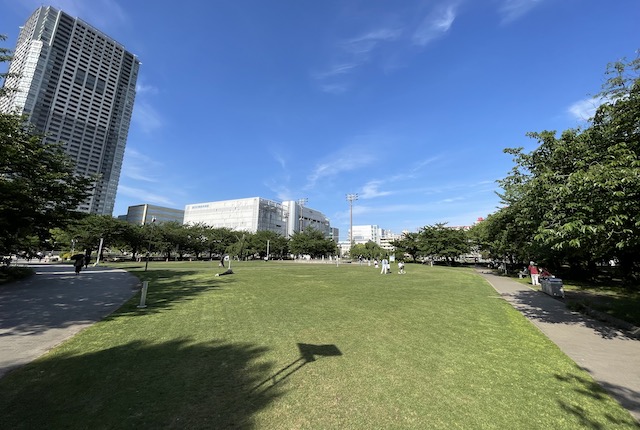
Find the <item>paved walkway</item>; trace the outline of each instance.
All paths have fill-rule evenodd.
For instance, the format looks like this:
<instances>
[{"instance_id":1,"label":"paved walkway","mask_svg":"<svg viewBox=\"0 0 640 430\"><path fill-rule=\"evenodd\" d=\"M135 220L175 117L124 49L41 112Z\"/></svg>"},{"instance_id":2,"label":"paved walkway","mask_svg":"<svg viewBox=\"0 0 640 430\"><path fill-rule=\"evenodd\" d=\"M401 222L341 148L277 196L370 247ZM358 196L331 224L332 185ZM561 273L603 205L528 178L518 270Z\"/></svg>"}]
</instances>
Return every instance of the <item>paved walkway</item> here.
<instances>
[{"instance_id":1,"label":"paved walkway","mask_svg":"<svg viewBox=\"0 0 640 430\"><path fill-rule=\"evenodd\" d=\"M630 337L626 333L575 312L570 312L562 302L511 279L486 272L478 272L491 284L500 295L530 320L552 341L581 367L590 373L593 378L640 421L640 340Z\"/></svg>"},{"instance_id":2,"label":"paved walkway","mask_svg":"<svg viewBox=\"0 0 640 430\"><path fill-rule=\"evenodd\" d=\"M29 264L36 272L35 276L16 282L0 286L0 377L9 371L31 361L88 326L100 320L117 309L134 294L138 286L138 279L123 270L100 267L89 267L76 276L72 265L54 264Z\"/></svg>"}]
</instances>

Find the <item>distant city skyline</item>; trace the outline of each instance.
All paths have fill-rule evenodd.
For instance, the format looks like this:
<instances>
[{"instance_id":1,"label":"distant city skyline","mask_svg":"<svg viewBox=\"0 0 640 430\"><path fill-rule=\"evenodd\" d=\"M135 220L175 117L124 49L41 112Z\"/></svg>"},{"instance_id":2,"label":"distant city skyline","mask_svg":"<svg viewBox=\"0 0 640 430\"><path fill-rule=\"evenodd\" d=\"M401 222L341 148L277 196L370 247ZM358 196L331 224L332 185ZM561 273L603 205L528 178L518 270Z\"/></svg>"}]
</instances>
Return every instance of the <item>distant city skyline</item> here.
<instances>
[{"instance_id":1,"label":"distant city skyline","mask_svg":"<svg viewBox=\"0 0 640 430\"><path fill-rule=\"evenodd\" d=\"M500 0L481 2L466 0L409 0L393 3L380 0L353 0L317 2L247 0L242 2L202 2L182 4L163 0L150 4L120 0L52 0L50 4L91 24L125 46L142 61L134 109L113 215L125 214L129 205L149 204L182 209L188 204L259 196L276 201L307 199L307 205L323 212L340 231L342 241L349 238L350 208L345 196L356 192L360 196L353 204L353 225L378 225L395 233L447 221L451 226L469 225L495 211L500 203L497 180L507 176L514 164L503 148L520 147L533 151L538 143L526 137L526 132L581 127L595 110L608 63L636 56L640 2L634 0L607 2L592 0ZM41 2L34 0L1 0L0 33L7 33L6 47L15 46L20 27Z\"/></svg>"}]
</instances>

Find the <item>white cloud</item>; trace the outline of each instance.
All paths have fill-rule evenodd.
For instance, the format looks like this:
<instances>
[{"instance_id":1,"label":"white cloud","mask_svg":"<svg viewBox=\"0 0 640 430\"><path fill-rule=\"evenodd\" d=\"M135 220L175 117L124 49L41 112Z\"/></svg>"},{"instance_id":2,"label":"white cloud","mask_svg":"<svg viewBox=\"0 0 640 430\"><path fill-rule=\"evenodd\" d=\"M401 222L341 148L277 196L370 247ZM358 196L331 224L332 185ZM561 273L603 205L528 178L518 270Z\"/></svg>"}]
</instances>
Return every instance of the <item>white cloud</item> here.
<instances>
[{"instance_id":1,"label":"white cloud","mask_svg":"<svg viewBox=\"0 0 640 430\"><path fill-rule=\"evenodd\" d=\"M122 171L123 176L134 180L152 183L158 182L157 177L148 173L151 172L155 172L157 173L162 165L161 163L131 148L126 148L125 156Z\"/></svg>"},{"instance_id":2,"label":"white cloud","mask_svg":"<svg viewBox=\"0 0 640 430\"><path fill-rule=\"evenodd\" d=\"M126 196L135 198L142 202L156 204L164 206L173 207L175 203L169 199L164 195L160 195L150 191L144 189L131 187L124 185L120 184L118 188L118 192Z\"/></svg>"},{"instance_id":3,"label":"white cloud","mask_svg":"<svg viewBox=\"0 0 640 430\"><path fill-rule=\"evenodd\" d=\"M440 37L449 31L456 17L456 9L454 5L449 5L449 6L436 9L424 18L422 22L415 31L412 38L414 44L420 46L424 46L435 39Z\"/></svg>"},{"instance_id":4,"label":"white cloud","mask_svg":"<svg viewBox=\"0 0 640 430\"><path fill-rule=\"evenodd\" d=\"M369 182L363 186L362 191L359 195L361 199L368 199L385 196L392 194L390 191L379 191L379 187L382 183L382 181L374 181Z\"/></svg>"},{"instance_id":5,"label":"white cloud","mask_svg":"<svg viewBox=\"0 0 640 430\"><path fill-rule=\"evenodd\" d=\"M82 20L99 29L104 30L108 28L113 28L115 25L128 23L129 19L123 9L116 0L49 0L46 4ZM44 4L41 0L23 0L21 3L31 12Z\"/></svg>"},{"instance_id":6,"label":"white cloud","mask_svg":"<svg viewBox=\"0 0 640 430\"><path fill-rule=\"evenodd\" d=\"M499 12L502 16L502 23L508 23L518 19L524 15L529 12L544 0L504 0L499 8Z\"/></svg>"},{"instance_id":7,"label":"white cloud","mask_svg":"<svg viewBox=\"0 0 640 430\"><path fill-rule=\"evenodd\" d=\"M363 167L371 163L375 159L365 147L358 145L351 145L327 157L325 161L318 163L311 174L307 177L308 181L305 190L315 186L317 182L323 179L333 177L345 172L352 171Z\"/></svg>"},{"instance_id":8,"label":"white cloud","mask_svg":"<svg viewBox=\"0 0 640 430\"><path fill-rule=\"evenodd\" d=\"M394 41L400 37L402 31L398 29L381 28L367 33L366 33L343 42L343 46L346 51L358 55L366 54L373 50L382 42Z\"/></svg>"},{"instance_id":9,"label":"white cloud","mask_svg":"<svg viewBox=\"0 0 640 430\"><path fill-rule=\"evenodd\" d=\"M462 201L466 200L462 197L454 197L450 198L447 198L442 200L438 202L435 203L437 204L444 204L453 203L458 201Z\"/></svg>"},{"instance_id":10,"label":"white cloud","mask_svg":"<svg viewBox=\"0 0 640 430\"><path fill-rule=\"evenodd\" d=\"M160 115L150 103L138 99L135 103L132 117L132 121L142 129L146 133L151 133L162 126L162 120Z\"/></svg>"},{"instance_id":11,"label":"white cloud","mask_svg":"<svg viewBox=\"0 0 640 430\"><path fill-rule=\"evenodd\" d=\"M276 179L268 180L263 182L265 186L271 190L275 195L277 200L283 201L294 200L295 193L285 184L287 183L289 178L285 180L274 180Z\"/></svg>"},{"instance_id":12,"label":"white cloud","mask_svg":"<svg viewBox=\"0 0 640 430\"><path fill-rule=\"evenodd\" d=\"M159 91L157 87L150 85L146 85L139 79L136 86L136 91L137 95L144 94L150 94L155 95L159 93Z\"/></svg>"},{"instance_id":13,"label":"white cloud","mask_svg":"<svg viewBox=\"0 0 640 430\"><path fill-rule=\"evenodd\" d=\"M325 71L324 72L316 73L315 76L317 79L321 79L330 78L335 76L349 73L359 65L351 61L351 63L336 64L332 66Z\"/></svg>"},{"instance_id":14,"label":"white cloud","mask_svg":"<svg viewBox=\"0 0 640 430\"><path fill-rule=\"evenodd\" d=\"M395 41L399 38L402 32L398 29L382 27L343 41L339 43L338 50L335 56L340 59L321 72L317 72L312 75L316 80L320 82L320 89L324 92L332 94L341 94L347 91L350 86L344 81L347 76L355 72L358 68L371 61L374 52L382 43ZM341 79L337 83L335 79Z\"/></svg>"},{"instance_id":15,"label":"white cloud","mask_svg":"<svg viewBox=\"0 0 640 430\"><path fill-rule=\"evenodd\" d=\"M416 178L418 173L426 166L439 160L443 157L439 155L422 160L415 163L401 173L392 176L388 179L392 181L397 181Z\"/></svg>"},{"instance_id":16,"label":"white cloud","mask_svg":"<svg viewBox=\"0 0 640 430\"><path fill-rule=\"evenodd\" d=\"M284 171L286 169L287 165L286 159L280 154L278 153L273 153L273 156L275 160L281 167Z\"/></svg>"},{"instance_id":17,"label":"white cloud","mask_svg":"<svg viewBox=\"0 0 640 430\"><path fill-rule=\"evenodd\" d=\"M572 116L578 120L585 121L593 117L597 108L605 101L601 98L589 98L587 99L579 100L571 105L567 110Z\"/></svg>"}]
</instances>

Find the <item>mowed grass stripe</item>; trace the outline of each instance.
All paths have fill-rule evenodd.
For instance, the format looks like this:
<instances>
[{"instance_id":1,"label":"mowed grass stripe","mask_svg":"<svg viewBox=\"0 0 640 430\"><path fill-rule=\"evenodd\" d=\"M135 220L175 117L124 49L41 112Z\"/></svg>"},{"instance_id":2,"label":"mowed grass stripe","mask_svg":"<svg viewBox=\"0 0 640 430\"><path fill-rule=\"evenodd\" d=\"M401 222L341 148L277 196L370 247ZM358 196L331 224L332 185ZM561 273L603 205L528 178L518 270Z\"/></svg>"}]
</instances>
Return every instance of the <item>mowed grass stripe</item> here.
<instances>
[{"instance_id":1,"label":"mowed grass stripe","mask_svg":"<svg viewBox=\"0 0 640 430\"><path fill-rule=\"evenodd\" d=\"M406 275L382 275L373 267L344 264L301 264L275 262L233 262L234 276L213 277L221 270L211 263L152 263L148 272L141 271L141 266L123 265L150 282L147 310L136 309L137 297L108 319L89 328L34 363L0 380L0 413L9 428L228 428L286 429L293 428L527 428L637 428L629 414L599 388L594 381L471 270L408 265ZM304 344L327 356L315 355L313 361L303 359L298 344Z\"/></svg>"}]
</instances>

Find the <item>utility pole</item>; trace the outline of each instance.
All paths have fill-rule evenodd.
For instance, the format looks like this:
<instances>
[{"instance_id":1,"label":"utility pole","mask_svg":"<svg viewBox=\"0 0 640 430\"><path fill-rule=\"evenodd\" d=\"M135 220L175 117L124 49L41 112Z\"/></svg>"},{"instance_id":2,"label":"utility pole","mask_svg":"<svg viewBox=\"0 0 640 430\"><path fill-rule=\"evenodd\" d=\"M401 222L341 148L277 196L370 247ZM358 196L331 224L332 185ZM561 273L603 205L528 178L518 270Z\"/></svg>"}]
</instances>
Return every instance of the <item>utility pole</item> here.
<instances>
[{"instance_id":1,"label":"utility pole","mask_svg":"<svg viewBox=\"0 0 640 430\"><path fill-rule=\"evenodd\" d=\"M357 200L358 200L358 195L359 194L356 193L352 194L348 194L347 193L346 198L349 203L350 207L350 246L349 248L350 256L352 259L351 253L351 249L353 246L353 202Z\"/></svg>"}]
</instances>

